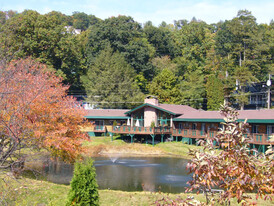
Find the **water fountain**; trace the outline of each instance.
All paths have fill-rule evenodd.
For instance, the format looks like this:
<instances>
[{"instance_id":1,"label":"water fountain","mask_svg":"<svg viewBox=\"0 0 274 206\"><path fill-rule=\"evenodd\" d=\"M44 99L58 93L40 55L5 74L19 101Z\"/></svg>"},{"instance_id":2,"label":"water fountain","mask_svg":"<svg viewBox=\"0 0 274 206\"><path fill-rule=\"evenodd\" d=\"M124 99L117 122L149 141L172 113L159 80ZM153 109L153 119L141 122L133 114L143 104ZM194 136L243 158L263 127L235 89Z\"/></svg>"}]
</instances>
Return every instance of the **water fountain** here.
<instances>
[{"instance_id":1,"label":"water fountain","mask_svg":"<svg viewBox=\"0 0 274 206\"><path fill-rule=\"evenodd\" d=\"M103 156L94 158L94 165L96 169L97 177L97 181L100 189L106 189L108 188L116 190L131 191L151 191L172 192L184 192L187 181L191 180L191 175L187 174L185 167L187 163L187 160L176 158L150 157L125 157L118 154L107 156ZM63 184L69 184L73 171L73 166L71 165L62 164L58 170L55 170L54 162L49 162L48 166L45 165L44 171L50 181ZM67 183L63 182L65 180L69 181Z\"/></svg>"},{"instance_id":2,"label":"water fountain","mask_svg":"<svg viewBox=\"0 0 274 206\"><path fill-rule=\"evenodd\" d=\"M108 156L112 162L113 163L115 163L118 159L120 156L119 154L115 154L115 156L108 154Z\"/></svg>"}]
</instances>

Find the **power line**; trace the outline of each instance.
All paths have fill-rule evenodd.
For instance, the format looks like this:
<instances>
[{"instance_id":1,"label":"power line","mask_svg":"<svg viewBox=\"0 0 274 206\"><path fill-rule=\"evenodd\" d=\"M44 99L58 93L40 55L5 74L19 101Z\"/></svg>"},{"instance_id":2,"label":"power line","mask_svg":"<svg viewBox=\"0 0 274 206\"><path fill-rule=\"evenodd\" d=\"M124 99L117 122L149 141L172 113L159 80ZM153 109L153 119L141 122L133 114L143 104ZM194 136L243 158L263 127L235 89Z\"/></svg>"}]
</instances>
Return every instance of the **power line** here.
<instances>
[{"instance_id":1,"label":"power line","mask_svg":"<svg viewBox=\"0 0 274 206\"><path fill-rule=\"evenodd\" d=\"M137 104L141 103L141 104L145 102L89 102L87 103L94 104Z\"/></svg>"}]
</instances>

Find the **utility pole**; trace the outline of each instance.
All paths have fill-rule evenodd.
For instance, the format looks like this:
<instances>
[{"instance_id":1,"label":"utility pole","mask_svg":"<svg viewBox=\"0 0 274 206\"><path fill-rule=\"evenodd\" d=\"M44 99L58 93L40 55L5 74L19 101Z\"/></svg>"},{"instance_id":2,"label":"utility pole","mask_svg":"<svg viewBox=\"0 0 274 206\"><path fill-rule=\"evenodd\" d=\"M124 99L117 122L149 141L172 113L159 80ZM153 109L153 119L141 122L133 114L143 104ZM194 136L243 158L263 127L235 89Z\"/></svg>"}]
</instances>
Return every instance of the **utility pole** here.
<instances>
[{"instance_id":1,"label":"utility pole","mask_svg":"<svg viewBox=\"0 0 274 206\"><path fill-rule=\"evenodd\" d=\"M268 96L267 101L268 101L267 105L268 107L266 108L270 109L271 105L271 76L269 73L269 80L268 78L266 85L267 83L268 89Z\"/></svg>"}]
</instances>

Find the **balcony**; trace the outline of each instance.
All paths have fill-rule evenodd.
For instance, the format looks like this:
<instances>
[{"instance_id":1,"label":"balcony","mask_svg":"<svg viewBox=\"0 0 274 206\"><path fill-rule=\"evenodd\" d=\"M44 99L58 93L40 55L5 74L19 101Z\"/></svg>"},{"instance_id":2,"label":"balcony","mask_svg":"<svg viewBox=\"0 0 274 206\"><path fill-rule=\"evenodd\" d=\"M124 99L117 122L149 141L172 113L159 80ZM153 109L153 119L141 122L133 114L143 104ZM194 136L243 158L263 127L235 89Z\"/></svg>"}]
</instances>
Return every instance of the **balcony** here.
<instances>
[{"instance_id":1,"label":"balcony","mask_svg":"<svg viewBox=\"0 0 274 206\"><path fill-rule=\"evenodd\" d=\"M213 137L217 135L218 131L210 131L206 132L202 130L180 129L173 129L169 127L157 127L153 128L149 127L142 127L120 126L113 126L112 128L112 132L118 134L132 134L147 135L151 135L164 134L171 135L175 137L180 137L198 139L203 139L209 137ZM274 142L270 142L269 139L270 139L270 135L262 133L252 133L248 134L244 134L245 137L250 137L250 143L252 144L265 145L270 145L268 144L274 145ZM104 133L108 130L105 126L94 125L92 129L93 132ZM111 128L108 128L109 132Z\"/></svg>"},{"instance_id":2,"label":"balcony","mask_svg":"<svg viewBox=\"0 0 274 206\"><path fill-rule=\"evenodd\" d=\"M255 144L268 145L272 144L270 145L274 145L274 142L270 142L269 140L271 135L266 134L262 133L258 133L254 134L249 134L251 138L251 139L250 143ZM273 133L272 135L274 135Z\"/></svg>"},{"instance_id":3,"label":"balcony","mask_svg":"<svg viewBox=\"0 0 274 206\"><path fill-rule=\"evenodd\" d=\"M94 132L98 132L105 133L106 131L106 127L104 126L98 125L96 125L94 126L92 131Z\"/></svg>"},{"instance_id":4,"label":"balcony","mask_svg":"<svg viewBox=\"0 0 274 206\"><path fill-rule=\"evenodd\" d=\"M211 131L206 133L205 131L199 130L183 129L173 129L172 135L175 136L180 136L190 138L206 138L207 136L214 137L217 133L217 131Z\"/></svg>"},{"instance_id":5,"label":"balcony","mask_svg":"<svg viewBox=\"0 0 274 206\"><path fill-rule=\"evenodd\" d=\"M213 137L217 135L218 131L211 131L207 132L200 130L181 129L173 129L172 135L175 136L180 136L188 138L196 138L196 139L209 137ZM250 143L254 144L269 145L269 144L274 145L274 143L269 141L270 137L271 136L263 133L254 133L252 134L244 134L245 137L250 137Z\"/></svg>"},{"instance_id":6,"label":"balcony","mask_svg":"<svg viewBox=\"0 0 274 206\"><path fill-rule=\"evenodd\" d=\"M113 133L126 134L144 134L142 135L151 134L170 134L172 133L172 129L169 127L157 127L153 128L149 127L140 127L122 126L114 126L112 130Z\"/></svg>"}]
</instances>

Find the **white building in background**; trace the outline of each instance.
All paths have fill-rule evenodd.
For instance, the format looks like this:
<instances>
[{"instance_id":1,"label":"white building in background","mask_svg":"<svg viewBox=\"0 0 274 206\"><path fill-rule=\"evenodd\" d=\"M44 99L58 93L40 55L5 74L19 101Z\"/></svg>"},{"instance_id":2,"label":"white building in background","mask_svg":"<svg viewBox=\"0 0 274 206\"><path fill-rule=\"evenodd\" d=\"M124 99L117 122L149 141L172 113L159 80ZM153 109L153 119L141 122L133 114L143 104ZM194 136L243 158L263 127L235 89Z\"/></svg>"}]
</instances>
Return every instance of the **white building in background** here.
<instances>
[{"instance_id":1,"label":"white building in background","mask_svg":"<svg viewBox=\"0 0 274 206\"><path fill-rule=\"evenodd\" d=\"M81 33L81 29L75 29L74 27L70 26L65 26L65 28L67 32L72 34L77 35Z\"/></svg>"}]
</instances>

